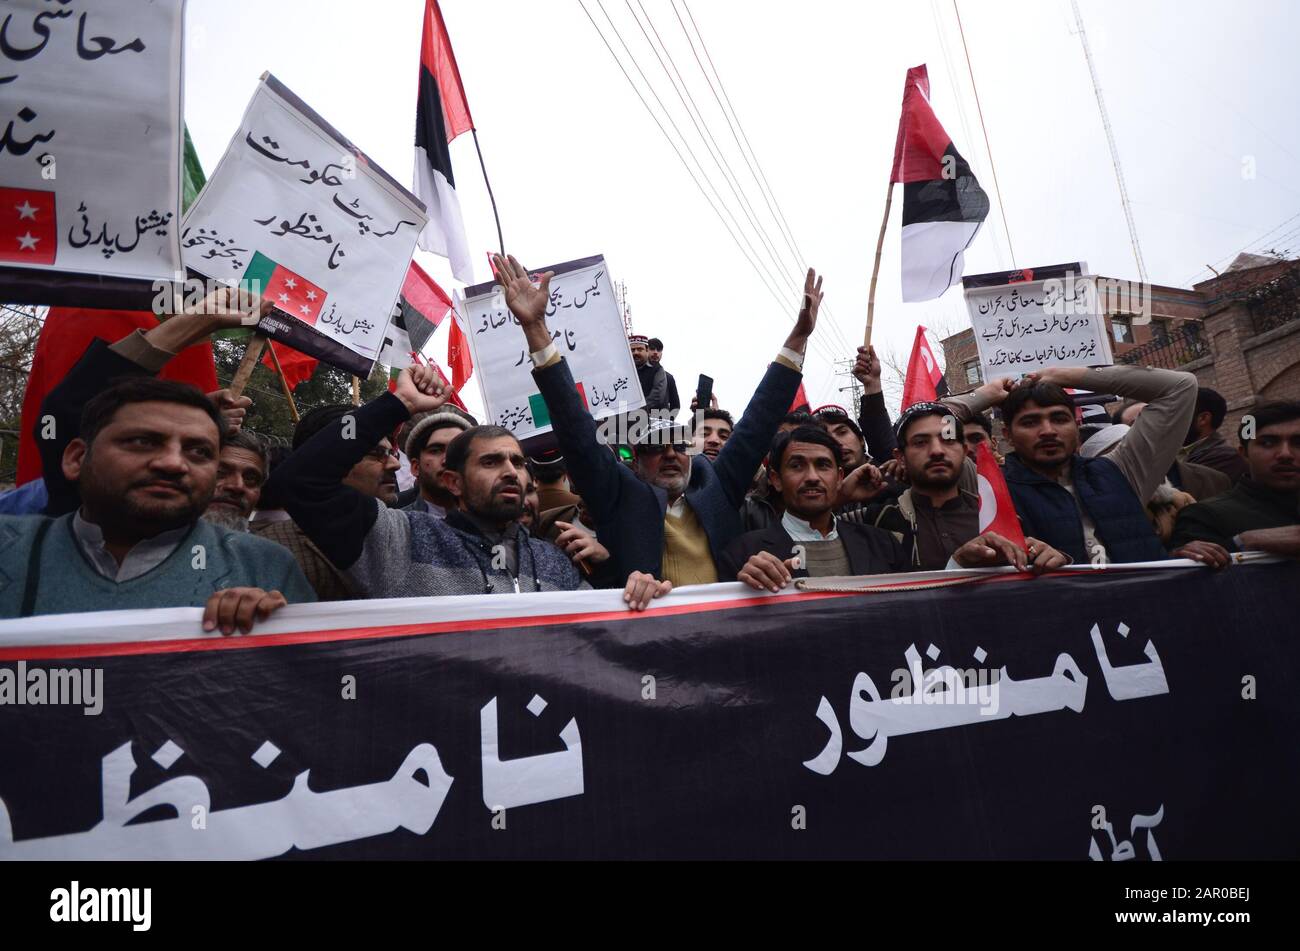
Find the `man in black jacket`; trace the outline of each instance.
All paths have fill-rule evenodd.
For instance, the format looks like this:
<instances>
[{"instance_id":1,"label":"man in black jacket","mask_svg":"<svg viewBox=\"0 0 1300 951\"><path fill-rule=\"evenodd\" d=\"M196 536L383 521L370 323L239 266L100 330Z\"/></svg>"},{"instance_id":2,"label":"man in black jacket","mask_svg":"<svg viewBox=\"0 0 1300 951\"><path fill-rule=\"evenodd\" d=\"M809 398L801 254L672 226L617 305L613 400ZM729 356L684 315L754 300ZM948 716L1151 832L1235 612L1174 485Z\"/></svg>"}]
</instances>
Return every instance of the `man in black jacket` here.
<instances>
[{"instance_id":1,"label":"man in black jacket","mask_svg":"<svg viewBox=\"0 0 1300 951\"><path fill-rule=\"evenodd\" d=\"M817 577L893 573L910 569L910 558L892 534L872 526L849 523L836 518L833 511L843 475L839 443L821 428L802 427L776 435L769 454L769 480L784 502L782 521L734 540L719 561L719 580L737 579L758 590L778 591L794 577ZM878 485L879 473L873 471L874 480Z\"/></svg>"},{"instance_id":2,"label":"man in black jacket","mask_svg":"<svg viewBox=\"0 0 1300 951\"><path fill-rule=\"evenodd\" d=\"M596 520L599 539L609 550L621 577L644 580L660 595L674 585L716 582L716 559L742 530L739 509L765 452L800 383L804 349L813 330L822 296L821 282L811 270L807 274L799 315L777 358L770 365L733 433L714 461L684 453L690 436L677 437L680 426L649 434L665 438L644 440L637 450L636 472L621 463L598 438L596 423L578 395L566 361L558 354L544 320L551 274L541 275L538 287L517 260L493 257L508 305L525 334L534 366L533 377L546 403L574 487ZM644 597L632 591L628 604L646 604Z\"/></svg>"}]
</instances>

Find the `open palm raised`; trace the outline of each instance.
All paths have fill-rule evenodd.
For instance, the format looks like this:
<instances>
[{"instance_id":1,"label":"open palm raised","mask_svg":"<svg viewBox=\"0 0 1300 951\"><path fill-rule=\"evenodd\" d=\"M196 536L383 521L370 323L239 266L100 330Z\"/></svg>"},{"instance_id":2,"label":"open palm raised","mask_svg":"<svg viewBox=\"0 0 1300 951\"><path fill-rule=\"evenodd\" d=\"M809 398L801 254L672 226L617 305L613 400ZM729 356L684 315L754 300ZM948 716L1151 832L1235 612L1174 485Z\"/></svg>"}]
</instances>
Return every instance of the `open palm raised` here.
<instances>
[{"instance_id":1,"label":"open palm raised","mask_svg":"<svg viewBox=\"0 0 1300 951\"><path fill-rule=\"evenodd\" d=\"M511 255L504 258L500 255L493 255L494 267L508 307L524 328L543 323L550 295L549 284L554 272L547 272L540 276L540 285L536 287L526 269Z\"/></svg>"}]
</instances>

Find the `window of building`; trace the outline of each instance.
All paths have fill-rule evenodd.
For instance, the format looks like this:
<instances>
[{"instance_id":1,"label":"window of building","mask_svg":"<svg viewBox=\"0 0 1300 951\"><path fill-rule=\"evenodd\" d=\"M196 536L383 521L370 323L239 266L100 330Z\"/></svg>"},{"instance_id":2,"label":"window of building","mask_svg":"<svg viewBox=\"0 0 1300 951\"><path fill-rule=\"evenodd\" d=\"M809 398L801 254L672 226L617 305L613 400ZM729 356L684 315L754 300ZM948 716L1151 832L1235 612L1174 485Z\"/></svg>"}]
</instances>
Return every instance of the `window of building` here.
<instances>
[{"instance_id":1,"label":"window of building","mask_svg":"<svg viewBox=\"0 0 1300 951\"><path fill-rule=\"evenodd\" d=\"M981 384L980 370L978 360L973 360L965 363L964 368L966 383L971 386L977 386Z\"/></svg>"},{"instance_id":2,"label":"window of building","mask_svg":"<svg viewBox=\"0 0 1300 951\"><path fill-rule=\"evenodd\" d=\"M1126 316L1113 316L1111 319L1112 335L1115 343L1120 344L1130 344L1134 342L1132 322L1130 317Z\"/></svg>"},{"instance_id":3,"label":"window of building","mask_svg":"<svg viewBox=\"0 0 1300 951\"><path fill-rule=\"evenodd\" d=\"M1153 340L1161 344L1169 343L1169 321L1162 319L1153 319L1151 324Z\"/></svg>"}]
</instances>

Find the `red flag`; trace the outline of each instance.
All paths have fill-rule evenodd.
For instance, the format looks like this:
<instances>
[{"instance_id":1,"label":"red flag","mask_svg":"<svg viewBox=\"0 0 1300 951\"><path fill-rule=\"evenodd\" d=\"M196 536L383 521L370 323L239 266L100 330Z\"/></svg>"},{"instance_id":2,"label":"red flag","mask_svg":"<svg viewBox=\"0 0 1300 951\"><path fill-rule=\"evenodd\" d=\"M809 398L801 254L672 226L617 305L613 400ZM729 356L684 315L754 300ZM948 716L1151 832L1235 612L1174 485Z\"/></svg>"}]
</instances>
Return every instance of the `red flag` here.
<instances>
[{"instance_id":1,"label":"red flag","mask_svg":"<svg viewBox=\"0 0 1300 951\"><path fill-rule=\"evenodd\" d=\"M473 373L473 362L468 342L460 326L459 320L454 317L449 332L447 361L452 373L452 389L458 393Z\"/></svg>"},{"instance_id":2,"label":"red flag","mask_svg":"<svg viewBox=\"0 0 1300 951\"><path fill-rule=\"evenodd\" d=\"M948 394L948 388L943 374L938 366L925 334L926 328L918 326L908 367L902 399L901 408L905 409L915 403L934 401Z\"/></svg>"},{"instance_id":3,"label":"red flag","mask_svg":"<svg viewBox=\"0 0 1300 951\"><path fill-rule=\"evenodd\" d=\"M1011 496L1001 469L986 443L979 443L976 456L980 502L979 532L992 531L1013 542L1023 549L1027 546Z\"/></svg>"},{"instance_id":4,"label":"red flag","mask_svg":"<svg viewBox=\"0 0 1300 951\"><path fill-rule=\"evenodd\" d=\"M269 346L261 361L266 368L275 373L275 364L271 355L271 349L273 348L290 390L294 390L296 386L312 377L319 361L315 358L284 345L278 344L274 341L268 341Z\"/></svg>"},{"instance_id":5,"label":"red flag","mask_svg":"<svg viewBox=\"0 0 1300 951\"><path fill-rule=\"evenodd\" d=\"M58 241L55 205L55 192L12 188L0 188L0 261L11 262L21 265L30 264L52 265L55 261Z\"/></svg>"},{"instance_id":6,"label":"red flag","mask_svg":"<svg viewBox=\"0 0 1300 951\"><path fill-rule=\"evenodd\" d=\"M807 412L810 408L810 402L806 395L803 383L801 380L794 401L788 411L789 413L800 412Z\"/></svg>"},{"instance_id":7,"label":"red flag","mask_svg":"<svg viewBox=\"0 0 1300 951\"><path fill-rule=\"evenodd\" d=\"M32 431L39 416L41 402L52 388L61 381L80 359L95 337L112 344L138 329L149 330L158 325L157 318L149 312L63 308L49 309L34 352L23 403L16 483L22 484L42 476L41 461ZM206 393L217 390L219 386L210 342L206 340L185 350L164 366L159 378L191 383Z\"/></svg>"}]
</instances>

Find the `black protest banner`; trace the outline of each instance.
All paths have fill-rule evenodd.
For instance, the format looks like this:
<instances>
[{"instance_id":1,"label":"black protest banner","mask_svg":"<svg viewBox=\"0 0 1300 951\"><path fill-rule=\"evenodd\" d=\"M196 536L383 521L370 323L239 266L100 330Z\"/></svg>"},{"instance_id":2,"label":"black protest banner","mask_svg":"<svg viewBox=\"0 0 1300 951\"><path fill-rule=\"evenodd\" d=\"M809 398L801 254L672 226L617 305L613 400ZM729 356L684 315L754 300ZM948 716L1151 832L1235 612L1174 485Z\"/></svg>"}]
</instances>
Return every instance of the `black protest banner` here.
<instances>
[{"instance_id":1,"label":"black protest banner","mask_svg":"<svg viewBox=\"0 0 1300 951\"><path fill-rule=\"evenodd\" d=\"M1094 572L877 594L750 596L730 585L676 592L645 616L626 614L611 591L301 607L267 635L230 639L190 635L194 611L143 612L130 625L110 614L0 624L0 858L947 858L1103 860L1296 857L1300 831L1293 804L1300 789L1300 644L1296 637L1296 564L1205 569Z\"/></svg>"}]
</instances>

